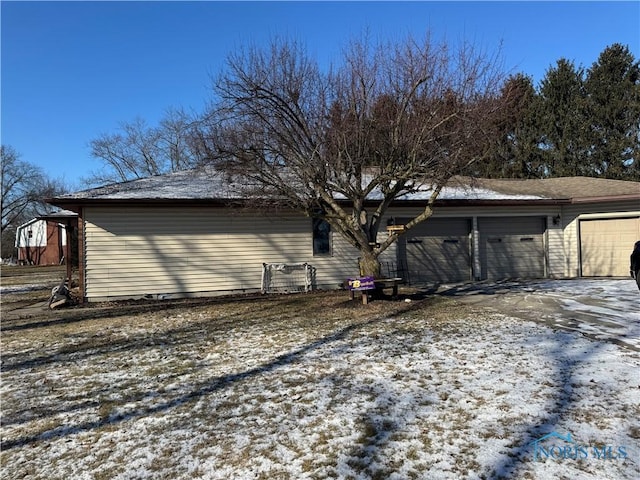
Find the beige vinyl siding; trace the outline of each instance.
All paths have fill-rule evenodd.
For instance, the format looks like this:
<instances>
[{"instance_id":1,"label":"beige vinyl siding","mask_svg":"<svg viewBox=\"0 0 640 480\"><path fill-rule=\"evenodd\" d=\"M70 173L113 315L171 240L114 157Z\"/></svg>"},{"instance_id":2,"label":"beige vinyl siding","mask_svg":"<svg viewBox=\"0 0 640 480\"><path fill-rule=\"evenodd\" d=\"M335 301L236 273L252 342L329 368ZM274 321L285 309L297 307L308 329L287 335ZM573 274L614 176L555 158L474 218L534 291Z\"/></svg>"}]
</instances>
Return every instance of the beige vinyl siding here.
<instances>
[{"instance_id":1,"label":"beige vinyl siding","mask_svg":"<svg viewBox=\"0 0 640 480\"><path fill-rule=\"evenodd\" d=\"M561 218L554 216L547 216L546 244L547 262L547 276L553 278L563 278L565 275L566 256L564 246L564 232L562 227Z\"/></svg>"},{"instance_id":2,"label":"beige vinyl siding","mask_svg":"<svg viewBox=\"0 0 640 480\"><path fill-rule=\"evenodd\" d=\"M552 216L560 213L560 207L556 206L529 206L525 205L507 206L493 205L495 206L476 206L436 207L432 218L450 218L461 217L465 218L480 217L519 217L534 216L539 217L548 215ZM410 217L416 215L422 210L418 208L402 207L394 207L389 210L388 216L401 217ZM427 218L426 222L430 221Z\"/></svg>"},{"instance_id":3,"label":"beige vinyl siding","mask_svg":"<svg viewBox=\"0 0 640 480\"><path fill-rule=\"evenodd\" d=\"M314 288L337 288L347 277L357 275L358 252L334 231L331 240L331 255L313 256L311 219L295 213L283 213L279 215L254 214L209 207L101 207L84 207L84 270L85 295L89 300L150 295L197 295L260 290L262 263L309 263L314 268ZM556 206L519 206L443 207L437 208L432 220L448 218L471 220L475 226L470 237L471 260L476 278L487 278L488 264L481 265L481 244L484 237L483 218L491 217L502 222L515 218L534 219L547 227L545 233L537 232L543 239L543 252L538 251L549 276L578 276L580 272L580 220L586 220L640 216L637 201L598 204L579 204ZM384 275L396 270L403 254L399 244L394 244L380 256ZM410 207L392 207L383 221L378 237L380 243L387 238L386 226L388 217L403 218L416 216L422 209ZM553 218L560 214L560 224L553 225ZM429 219L413 233L428 225Z\"/></svg>"},{"instance_id":4,"label":"beige vinyl siding","mask_svg":"<svg viewBox=\"0 0 640 480\"><path fill-rule=\"evenodd\" d=\"M262 263L309 263L315 268L315 286L336 286L355 271L357 255L337 234L332 235L332 256L313 257L312 248L312 232L310 219L299 215L259 216L244 214L231 214L222 209L198 208L86 208L84 213L85 225L85 296L90 299L152 295L194 295L212 292L260 290Z\"/></svg>"}]
</instances>

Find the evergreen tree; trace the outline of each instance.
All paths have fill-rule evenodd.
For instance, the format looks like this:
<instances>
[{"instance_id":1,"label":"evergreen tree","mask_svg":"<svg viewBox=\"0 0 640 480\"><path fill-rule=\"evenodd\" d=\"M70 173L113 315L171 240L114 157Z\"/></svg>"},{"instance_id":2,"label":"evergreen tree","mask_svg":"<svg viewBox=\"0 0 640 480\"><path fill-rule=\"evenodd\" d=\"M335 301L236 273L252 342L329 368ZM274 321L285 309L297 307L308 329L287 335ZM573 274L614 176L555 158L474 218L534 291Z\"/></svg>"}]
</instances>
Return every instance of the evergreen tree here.
<instances>
[{"instance_id":1,"label":"evergreen tree","mask_svg":"<svg viewBox=\"0 0 640 480\"><path fill-rule=\"evenodd\" d=\"M555 68L550 68L541 83L538 101L537 116L539 122L542 141L541 147L545 165L545 176L555 177L562 176L587 175L591 170L588 163L588 136L589 128L586 123L585 110L585 94L583 86L583 69L575 67L572 61L560 58Z\"/></svg>"},{"instance_id":2,"label":"evergreen tree","mask_svg":"<svg viewBox=\"0 0 640 480\"><path fill-rule=\"evenodd\" d=\"M595 175L609 178L631 180L640 180L640 64L625 46L614 44L603 51L587 73L585 88L587 96L586 109L590 126L589 137L591 149L589 158Z\"/></svg>"},{"instance_id":3,"label":"evergreen tree","mask_svg":"<svg viewBox=\"0 0 640 480\"><path fill-rule=\"evenodd\" d=\"M536 107L536 92L531 78L522 74L518 74L507 79L501 93L503 102L506 107L498 123L498 136L494 154L490 162L482 164L483 170L476 172L478 176L498 178L538 178L544 176L545 171L541 156L539 130L537 126Z\"/></svg>"}]
</instances>

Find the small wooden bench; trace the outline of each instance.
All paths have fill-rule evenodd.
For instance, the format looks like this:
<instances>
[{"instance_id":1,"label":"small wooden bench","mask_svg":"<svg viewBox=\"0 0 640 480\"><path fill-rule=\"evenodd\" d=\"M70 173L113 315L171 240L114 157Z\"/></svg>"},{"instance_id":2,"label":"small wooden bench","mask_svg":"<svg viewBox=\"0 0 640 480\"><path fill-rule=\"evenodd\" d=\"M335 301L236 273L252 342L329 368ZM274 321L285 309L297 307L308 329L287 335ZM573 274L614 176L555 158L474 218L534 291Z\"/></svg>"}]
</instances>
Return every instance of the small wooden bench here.
<instances>
[{"instance_id":1,"label":"small wooden bench","mask_svg":"<svg viewBox=\"0 0 640 480\"><path fill-rule=\"evenodd\" d=\"M392 288L392 298L397 300L398 294L398 286L404 283L404 279L397 277L395 278L383 278L375 280L376 288L383 290L387 288Z\"/></svg>"},{"instance_id":2,"label":"small wooden bench","mask_svg":"<svg viewBox=\"0 0 640 480\"><path fill-rule=\"evenodd\" d=\"M383 290L388 288L392 288L392 298L397 300L398 294L398 286L404 283L404 279L398 277L394 278L386 278L374 279L370 277L365 277L358 279L348 279L345 283L345 287L349 289L350 296L350 300L354 300L356 291L360 291L362 296L362 304L368 304L368 291L373 290Z\"/></svg>"}]
</instances>

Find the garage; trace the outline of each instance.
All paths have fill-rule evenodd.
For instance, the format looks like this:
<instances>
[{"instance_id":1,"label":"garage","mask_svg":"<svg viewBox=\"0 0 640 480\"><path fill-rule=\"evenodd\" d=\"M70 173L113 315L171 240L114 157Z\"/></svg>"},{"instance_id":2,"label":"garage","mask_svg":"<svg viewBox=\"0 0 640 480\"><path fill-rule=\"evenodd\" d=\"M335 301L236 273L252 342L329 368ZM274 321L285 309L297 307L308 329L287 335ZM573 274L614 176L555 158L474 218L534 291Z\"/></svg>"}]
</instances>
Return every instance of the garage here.
<instances>
[{"instance_id":1,"label":"garage","mask_svg":"<svg viewBox=\"0 0 640 480\"><path fill-rule=\"evenodd\" d=\"M580 240L580 257L581 275L587 277L629 277L629 259L634 243L640 239L640 217L630 217L628 218L613 218L580 220L579 228Z\"/></svg>"},{"instance_id":2,"label":"garage","mask_svg":"<svg viewBox=\"0 0 640 480\"><path fill-rule=\"evenodd\" d=\"M448 218L444 219L432 218L415 227L399 245L399 254L404 261L399 263L406 265L406 276L411 283L430 282L445 283L452 282L467 281L471 279L471 255L470 242L471 220L466 218Z\"/></svg>"},{"instance_id":3,"label":"garage","mask_svg":"<svg viewBox=\"0 0 640 480\"><path fill-rule=\"evenodd\" d=\"M545 252L544 241L545 219L540 217L500 217L498 218L478 218L478 227L480 234L480 255L482 278L487 279L522 278L545 278Z\"/></svg>"}]
</instances>

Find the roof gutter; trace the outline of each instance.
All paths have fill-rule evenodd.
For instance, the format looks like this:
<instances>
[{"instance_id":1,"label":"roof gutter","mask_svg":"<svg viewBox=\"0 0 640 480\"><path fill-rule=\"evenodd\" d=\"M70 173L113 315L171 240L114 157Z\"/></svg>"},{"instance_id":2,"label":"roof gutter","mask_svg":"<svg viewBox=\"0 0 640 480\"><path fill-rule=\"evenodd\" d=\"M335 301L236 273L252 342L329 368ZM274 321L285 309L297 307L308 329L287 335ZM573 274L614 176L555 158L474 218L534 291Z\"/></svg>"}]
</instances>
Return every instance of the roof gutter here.
<instances>
[{"instance_id":1,"label":"roof gutter","mask_svg":"<svg viewBox=\"0 0 640 480\"><path fill-rule=\"evenodd\" d=\"M169 206L173 207L192 206L232 207L249 206L251 202L244 199L213 198L209 199L177 199L155 198L115 199L78 199L53 198L45 199L47 203L78 213L81 207L114 206ZM438 199L435 203L435 207L472 206L551 206L575 204L600 203L635 200L640 201L640 193L636 195L622 195L591 197L565 198L555 199L551 198L533 199ZM427 205L428 200L424 199L418 200L409 200L395 199L390 206L412 206L419 207ZM379 205L380 200L365 200L365 206ZM337 202L348 207L352 202L342 199Z\"/></svg>"},{"instance_id":2,"label":"roof gutter","mask_svg":"<svg viewBox=\"0 0 640 480\"><path fill-rule=\"evenodd\" d=\"M63 208L77 213L80 208L90 206L121 206L125 205L148 206L156 205L169 206L191 206L196 205L221 206L240 205L245 203L241 200L227 199L168 199L164 198L144 199L67 199L54 198L44 200L49 204Z\"/></svg>"}]
</instances>

